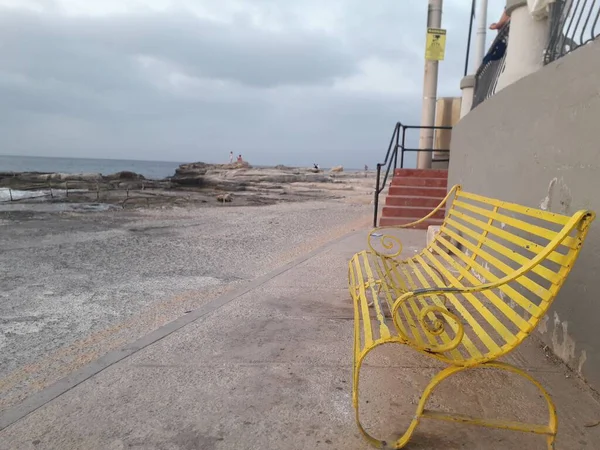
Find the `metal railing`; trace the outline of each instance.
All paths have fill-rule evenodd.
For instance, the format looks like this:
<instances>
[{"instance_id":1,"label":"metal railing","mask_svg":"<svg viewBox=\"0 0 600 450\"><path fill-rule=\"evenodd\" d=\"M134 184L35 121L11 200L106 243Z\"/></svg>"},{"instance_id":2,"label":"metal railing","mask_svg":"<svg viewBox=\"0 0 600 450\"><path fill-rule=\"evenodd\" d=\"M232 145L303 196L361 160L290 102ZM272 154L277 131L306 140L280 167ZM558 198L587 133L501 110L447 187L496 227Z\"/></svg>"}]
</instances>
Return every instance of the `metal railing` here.
<instances>
[{"instance_id":1,"label":"metal railing","mask_svg":"<svg viewBox=\"0 0 600 450\"><path fill-rule=\"evenodd\" d=\"M475 86L472 109L487 99L495 94L498 81L505 67L506 49L507 49L510 27L510 22L503 26L499 31L496 37L485 56L481 65L475 75Z\"/></svg>"},{"instance_id":2,"label":"metal railing","mask_svg":"<svg viewBox=\"0 0 600 450\"><path fill-rule=\"evenodd\" d=\"M550 13L549 40L544 59L546 64L558 59L593 40L600 35L600 1L596 0L556 0L551 6Z\"/></svg>"},{"instance_id":3,"label":"metal railing","mask_svg":"<svg viewBox=\"0 0 600 450\"><path fill-rule=\"evenodd\" d=\"M373 226L376 228L377 224L379 205L379 195L384 190L387 185L390 172L398 168L398 155L400 152L400 168L404 168L404 156L405 152L415 153L424 152L442 153L449 154L450 149L427 148L429 149L409 148L406 147L406 133L410 130L432 130L433 134L437 130L452 130L452 126L426 126L404 125L398 121L395 126L386 154L384 162L377 164L376 175L376 186L374 194L374 217ZM449 157L443 158L432 159L432 162L449 162ZM385 166L385 172L382 180L382 170Z\"/></svg>"},{"instance_id":4,"label":"metal railing","mask_svg":"<svg viewBox=\"0 0 600 450\"><path fill-rule=\"evenodd\" d=\"M476 0L472 0L471 8L470 13L469 27L468 31L466 51L465 60L464 72L464 76L468 76L468 71L470 51L472 38L473 24L475 20L476 6Z\"/></svg>"}]
</instances>

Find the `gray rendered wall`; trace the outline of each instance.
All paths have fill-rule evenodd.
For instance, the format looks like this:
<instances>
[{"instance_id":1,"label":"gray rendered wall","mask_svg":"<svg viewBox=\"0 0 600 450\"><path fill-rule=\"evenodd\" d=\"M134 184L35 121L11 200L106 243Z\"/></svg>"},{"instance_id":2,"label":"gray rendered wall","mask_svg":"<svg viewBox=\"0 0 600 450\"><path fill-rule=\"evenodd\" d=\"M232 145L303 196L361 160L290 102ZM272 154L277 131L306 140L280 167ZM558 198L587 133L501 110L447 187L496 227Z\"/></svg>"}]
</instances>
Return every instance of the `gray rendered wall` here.
<instances>
[{"instance_id":1,"label":"gray rendered wall","mask_svg":"<svg viewBox=\"0 0 600 450\"><path fill-rule=\"evenodd\" d=\"M470 112L453 130L449 176L449 186L460 182L465 190L538 208L543 205L552 211L571 215L579 209L592 209L600 215L600 42L594 42L583 47L506 88ZM538 329L542 338L557 355L582 374L595 389L600 390L600 217L593 224L579 259L548 316Z\"/></svg>"}]
</instances>

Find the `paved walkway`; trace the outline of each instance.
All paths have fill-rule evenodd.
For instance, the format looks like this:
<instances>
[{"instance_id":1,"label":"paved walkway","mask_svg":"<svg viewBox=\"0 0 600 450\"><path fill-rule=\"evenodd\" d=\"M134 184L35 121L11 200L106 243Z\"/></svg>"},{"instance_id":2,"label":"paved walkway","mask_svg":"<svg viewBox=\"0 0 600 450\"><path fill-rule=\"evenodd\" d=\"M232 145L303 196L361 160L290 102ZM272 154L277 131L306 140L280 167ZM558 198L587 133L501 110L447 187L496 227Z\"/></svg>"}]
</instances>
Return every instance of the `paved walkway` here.
<instances>
[{"instance_id":1,"label":"paved walkway","mask_svg":"<svg viewBox=\"0 0 600 450\"><path fill-rule=\"evenodd\" d=\"M186 315L129 346L108 355L0 415L0 449L335 449L369 449L355 427L351 402L352 308L346 286L346 260L365 243L364 231L338 240L248 285L236 293L226 295ZM419 391L440 366L435 362L398 345L375 354L365 367L362 387L365 425L384 436L401 434L416 406ZM548 358L532 338L508 361L531 371L554 395L561 421L557 449L600 449L600 427L585 427L600 420L600 407L584 384L569 374L564 367ZM539 396L521 381L505 374L481 371L451 378L431 400L431 407L471 414L544 421L546 413ZM546 449L543 437L449 424L423 422L408 449ZM423 232L405 232L405 252L413 252L424 244Z\"/></svg>"}]
</instances>

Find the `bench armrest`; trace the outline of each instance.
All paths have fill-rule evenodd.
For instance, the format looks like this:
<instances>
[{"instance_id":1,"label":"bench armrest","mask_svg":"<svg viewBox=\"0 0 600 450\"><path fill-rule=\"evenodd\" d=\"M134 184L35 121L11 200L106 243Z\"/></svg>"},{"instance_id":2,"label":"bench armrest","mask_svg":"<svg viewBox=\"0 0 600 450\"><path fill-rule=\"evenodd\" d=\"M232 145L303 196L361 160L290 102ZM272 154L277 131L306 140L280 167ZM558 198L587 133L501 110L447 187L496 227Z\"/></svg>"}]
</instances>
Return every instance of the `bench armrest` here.
<instances>
[{"instance_id":1,"label":"bench armrest","mask_svg":"<svg viewBox=\"0 0 600 450\"><path fill-rule=\"evenodd\" d=\"M416 221L407 224L390 226L378 227L371 230L368 236L368 245L371 251L380 257L393 258L399 256L402 251L402 245L400 239L397 237L392 235L380 233L385 230L394 230L411 228L422 223L431 217L445 206L449 199L453 194L461 189L461 185L454 185L437 207L424 217ZM373 246L373 239L376 237L381 237L380 241L383 248L391 253L377 251Z\"/></svg>"}]
</instances>

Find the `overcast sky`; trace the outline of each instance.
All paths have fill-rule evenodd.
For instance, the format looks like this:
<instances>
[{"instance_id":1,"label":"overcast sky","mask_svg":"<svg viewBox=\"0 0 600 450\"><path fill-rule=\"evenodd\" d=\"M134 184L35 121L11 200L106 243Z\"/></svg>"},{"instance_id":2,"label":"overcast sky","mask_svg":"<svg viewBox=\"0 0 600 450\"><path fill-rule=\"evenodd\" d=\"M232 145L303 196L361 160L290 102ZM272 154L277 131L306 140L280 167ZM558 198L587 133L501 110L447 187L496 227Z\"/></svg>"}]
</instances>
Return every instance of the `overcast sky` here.
<instances>
[{"instance_id":1,"label":"overcast sky","mask_svg":"<svg viewBox=\"0 0 600 450\"><path fill-rule=\"evenodd\" d=\"M324 166L340 164L350 167L372 166L383 157L396 120L417 125L420 119L427 0L0 0L0 154L184 161L223 162L231 149L253 164L307 165L317 162ZM446 0L442 26L448 30L446 60L440 64L439 96L458 96L463 71L470 5L469 0ZM489 22L497 20L504 0L491 0Z\"/></svg>"}]
</instances>

